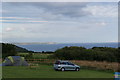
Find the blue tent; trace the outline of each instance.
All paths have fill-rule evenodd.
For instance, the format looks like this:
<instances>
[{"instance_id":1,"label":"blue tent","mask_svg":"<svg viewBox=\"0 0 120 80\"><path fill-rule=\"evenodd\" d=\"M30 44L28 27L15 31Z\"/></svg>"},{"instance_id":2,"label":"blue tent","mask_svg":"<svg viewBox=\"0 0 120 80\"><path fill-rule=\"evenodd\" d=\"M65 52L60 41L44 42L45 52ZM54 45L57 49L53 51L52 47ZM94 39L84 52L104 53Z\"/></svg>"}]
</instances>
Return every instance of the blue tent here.
<instances>
[{"instance_id":1,"label":"blue tent","mask_svg":"<svg viewBox=\"0 0 120 80\"><path fill-rule=\"evenodd\" d=\"M7 57L6 57L2 64L2 66L28 66L28 64L25 60L24 57L16 56L9 56Z\"/></svg>"}]
</instances>

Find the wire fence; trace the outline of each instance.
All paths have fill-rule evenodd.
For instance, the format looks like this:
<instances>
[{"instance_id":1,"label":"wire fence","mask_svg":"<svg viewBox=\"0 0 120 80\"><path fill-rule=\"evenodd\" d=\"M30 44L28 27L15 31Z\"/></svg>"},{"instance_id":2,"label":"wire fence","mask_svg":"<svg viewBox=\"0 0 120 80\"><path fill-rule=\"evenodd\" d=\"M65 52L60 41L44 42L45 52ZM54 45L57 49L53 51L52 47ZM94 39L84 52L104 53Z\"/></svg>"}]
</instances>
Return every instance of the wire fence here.
<instances>
[{"instance_id":1,"label":"wire fence","mask_svg":"<svg viewBox=\"0 0 120 80\"><path fill-rule=\"evenodd\" d=\"M25 60L29 63L53 63L57 60L53 59L27 59Z\"/></svg>"},{"instance_id":2,"label":"wire fence","mask_svg":"<svg viewBox=\"0 0 120 80\"><path fill-rule=\"evenodd\" d=\"M102 62L94 61L90 61L76 60L68 60L66 61L70 61L78 65L86 67L92 67L97 69L108 70L118 71L120 69L119 66L120 64L116 62L108 62L104 61ZM53 59L27 59L26 61L29 63L35 63L42 64L40 63L49 64L55 64L53 63L57 60Z\"/></svg>"}]
</instances>

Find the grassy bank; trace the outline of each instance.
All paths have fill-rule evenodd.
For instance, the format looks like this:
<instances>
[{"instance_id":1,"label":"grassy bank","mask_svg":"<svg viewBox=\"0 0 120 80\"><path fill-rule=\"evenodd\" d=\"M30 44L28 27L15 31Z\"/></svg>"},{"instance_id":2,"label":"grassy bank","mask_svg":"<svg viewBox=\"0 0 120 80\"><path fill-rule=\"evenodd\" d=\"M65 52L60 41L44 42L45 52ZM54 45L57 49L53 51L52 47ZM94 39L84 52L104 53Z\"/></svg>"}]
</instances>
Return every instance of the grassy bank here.
<instances>
[{"instance_id":1,"label":"grassy bank","mask_svg":"<svg viewBox=\"0 0 120 80\"><path fill-rule=\"evenodd\" d=\"M3 77L6 78L113 78L113 72L98 71L85 69L81 69L81 70L77 72L75 71L67 71L63 72L59 71L55 71L53 70L53 66L49 65L39 65L38 67L34 68L30 69L32 68L27 67L23 67L7 66L3 67Z\"/></svg>"}]
</instances>

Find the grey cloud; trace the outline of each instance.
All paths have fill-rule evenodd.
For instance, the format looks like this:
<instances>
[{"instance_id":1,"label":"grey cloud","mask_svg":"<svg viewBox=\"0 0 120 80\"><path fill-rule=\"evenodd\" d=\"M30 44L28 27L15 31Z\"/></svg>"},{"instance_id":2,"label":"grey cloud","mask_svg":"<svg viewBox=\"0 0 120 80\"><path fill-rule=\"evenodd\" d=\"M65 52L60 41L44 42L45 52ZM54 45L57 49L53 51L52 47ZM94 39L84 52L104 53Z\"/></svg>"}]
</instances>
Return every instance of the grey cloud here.
<instances>
[{"instance_id":1,"label":"grey cloud","mask_svg":"<svg viewBox=\"0 0 120 80\"><path fill-rule=\"evenodd\" d=\"M86 11L83 11L82 8L86 7L87 3L82 3L78 2L80 3L72 2L74 3L68 2L69 3L64 2L56 3L58 2L54 3L55 2L49 3L48 2L42 3L44 2L35 3L31 2L33 3L19 3L13 2L15 3L4 3L3 6L3 10L7 10L11 12L5 13L4 12L3 16L18 16L25 17L23 16L28 17L35 17L48 20L59 20L69 18L80 18L80 17L89 15L90 13Z\"/></svg>"},{"instance_id":2,"label":"grey cloud","mask_svg":"<svg viewBox=\"0 0 120 80\"><path fill-rule=\"evenodd\" d=\"M20 6L30 6L39 7L37 8L43 7L56 8L70 7L83 7L88 3L84 2L4 2L3 5L7 5L15 7Z\"/></svg>"}]
</instances>

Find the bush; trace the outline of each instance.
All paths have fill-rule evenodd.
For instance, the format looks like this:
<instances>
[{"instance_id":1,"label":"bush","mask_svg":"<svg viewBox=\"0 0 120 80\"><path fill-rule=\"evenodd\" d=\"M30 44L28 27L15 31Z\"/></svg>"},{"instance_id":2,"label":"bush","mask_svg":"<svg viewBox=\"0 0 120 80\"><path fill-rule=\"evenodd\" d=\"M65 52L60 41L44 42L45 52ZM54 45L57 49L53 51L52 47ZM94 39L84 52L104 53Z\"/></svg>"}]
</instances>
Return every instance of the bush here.
<instances>
[{"instance_id":1,"label":"bush","mask_svg":"<svg viewBox=\"0 0 120 80\"><path fill-rule=\"evenodd\" d=\"M83 47L77 47L74 46L70 47L65 47L61 49L56 50L54 54L55 57L59 59L74 60L90 60L94 61L92 60L101 61L116 62L120 61L119 56L120 58L120 54L118 54L118 49L116 48L102 47L94 47L91 49L87 49Z\"/></svg>"},{"instance_id":2,"label":"bush","mask_svg":"<svg viewBox=\"0 0 120 80\"><path fill-rule=\"evenodd\" d=\"M8 56L15 56L17 53L15 46L16 45L10 44L6 44L8 43L4 44L6 43L2 43L2 58L4 58Z\"/></svg>"}]
</instances>

